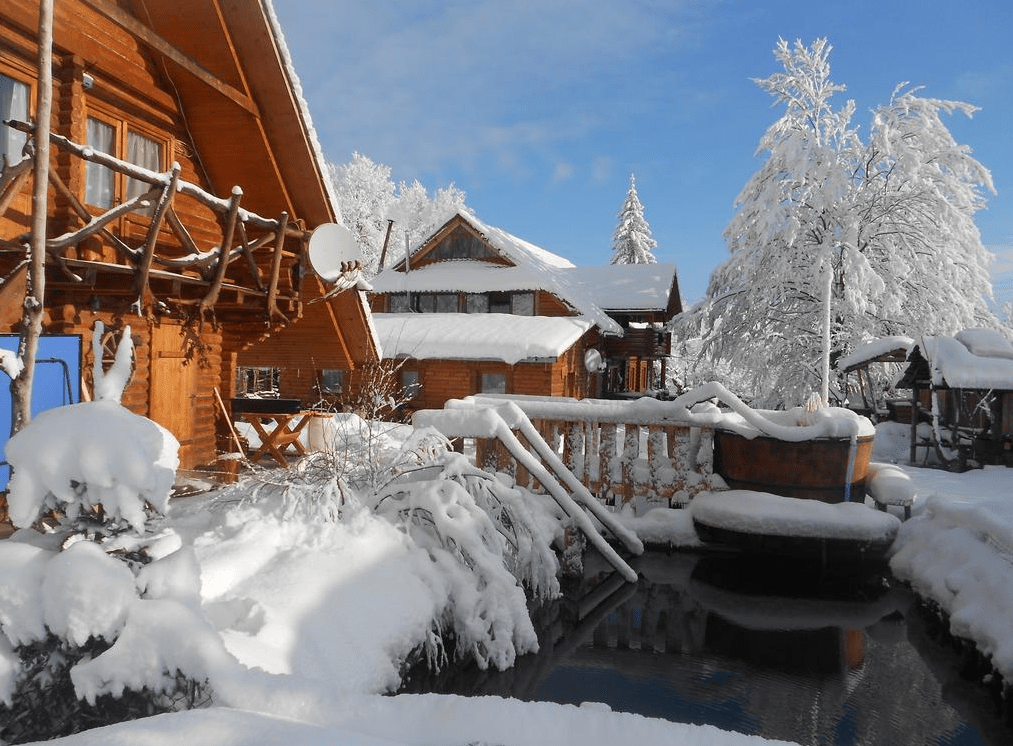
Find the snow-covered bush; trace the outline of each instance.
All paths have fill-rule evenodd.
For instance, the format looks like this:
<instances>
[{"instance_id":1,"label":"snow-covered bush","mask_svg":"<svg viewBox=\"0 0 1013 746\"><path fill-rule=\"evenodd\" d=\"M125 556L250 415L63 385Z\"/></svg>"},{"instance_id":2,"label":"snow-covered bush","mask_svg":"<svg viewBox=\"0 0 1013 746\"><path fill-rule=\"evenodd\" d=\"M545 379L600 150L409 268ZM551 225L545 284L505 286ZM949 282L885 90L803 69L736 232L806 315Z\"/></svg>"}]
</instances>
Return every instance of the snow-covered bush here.
<instances>
[{"instance_id":1,"label":"snow-covered bush","mask_svg":"<svg viewBox=\"0 0 1013 746\"><path fill-rule=\"evenodd\" d=\"M372 494L372 510L392 521L428 552L435 566L427 581L449 586L450 604L436 632L452 640L456 658L471 658L483 669L491 665L503 669L513 665L516 655L537 650L537 640L527 608L525 587L537 598L544 601L559 595L558 563L550 545L556 537L546 526L560 525L554 517L547 522L534 497L522 489L508 487L495 476L472 467L463 455L445 451L432 465L404 473ZM438 668L442 662L442 644L434 652L430 640L429 667Z\"/></svg>"},{"instance_id":2,"label":"snow-covered bush","mask_svg":"<svg viewBox=\"0 0 1013 746\"><path fill-rule=\"evenodd\" d=\"M222 644L199 613L199 577L191 549L182 549L176 535L158 531L157 522L167 511L177 464L178 441L163 427L122 407L117 400L128 377L129 359L122 344L112 370L95 372L97 400L58 408L40 414L9 440L5 452L12 469L8 498L10 519L20 530L0 545L0 741L13 743L51 738L110 723L193 706L209 698L209 668L228 659Z\"/></svg>"}]
</instances>

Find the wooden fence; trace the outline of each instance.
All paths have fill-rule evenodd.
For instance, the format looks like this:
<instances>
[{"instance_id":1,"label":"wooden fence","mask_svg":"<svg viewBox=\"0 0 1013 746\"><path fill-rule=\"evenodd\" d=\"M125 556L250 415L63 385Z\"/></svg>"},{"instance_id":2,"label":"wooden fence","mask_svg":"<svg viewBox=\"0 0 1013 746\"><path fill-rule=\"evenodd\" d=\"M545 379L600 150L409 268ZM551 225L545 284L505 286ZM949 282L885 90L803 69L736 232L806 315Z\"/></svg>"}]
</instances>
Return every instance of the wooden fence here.
<instances>
[{"instance_id":1,"label":"wooden fence","mask_svg":"<svg viewBox=\"0 0 1013 746\"><path fill-rule=\"evenodd\" d=\"M723 487L723 481L713 473L713 429L707 426L672 421L661 407L653 418L640 407L630 403L597 400L529 399L519 398L510 399L526 414L541 436L578 480L594 495L608 504L618 506L632 502L638 513L650 506L685 507L697 493ZM482 468L508 473L521 485L537 491L543 488L496 438L473 438L476 465ZM487 402L502 404L503 400L489 398Z\"/></svg>"}]
</instances>

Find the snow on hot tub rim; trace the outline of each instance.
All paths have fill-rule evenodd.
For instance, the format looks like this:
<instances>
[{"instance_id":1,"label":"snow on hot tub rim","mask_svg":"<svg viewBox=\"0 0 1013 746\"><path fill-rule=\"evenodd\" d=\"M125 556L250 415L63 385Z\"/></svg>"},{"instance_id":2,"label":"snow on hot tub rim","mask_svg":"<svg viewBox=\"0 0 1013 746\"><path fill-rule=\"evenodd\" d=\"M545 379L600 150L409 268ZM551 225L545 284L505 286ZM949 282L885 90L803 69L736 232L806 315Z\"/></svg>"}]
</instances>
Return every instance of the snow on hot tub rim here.
<instances>
[{"instance_id":1,"label":"snow on hot tub rim","mask_svg":"<svg viewBox=\"0 0 1013 746\"><path fill-rule=\"evenodd\" d=\"M688 506L694 521L714 528L760 536L836 539L851 541L884 542L892 540L900 526L900 519L889 513L878 511L859 502L825 503L821 501L789 497L748 490L729 490L699 493Z\"/></svg>"}]
</instances>

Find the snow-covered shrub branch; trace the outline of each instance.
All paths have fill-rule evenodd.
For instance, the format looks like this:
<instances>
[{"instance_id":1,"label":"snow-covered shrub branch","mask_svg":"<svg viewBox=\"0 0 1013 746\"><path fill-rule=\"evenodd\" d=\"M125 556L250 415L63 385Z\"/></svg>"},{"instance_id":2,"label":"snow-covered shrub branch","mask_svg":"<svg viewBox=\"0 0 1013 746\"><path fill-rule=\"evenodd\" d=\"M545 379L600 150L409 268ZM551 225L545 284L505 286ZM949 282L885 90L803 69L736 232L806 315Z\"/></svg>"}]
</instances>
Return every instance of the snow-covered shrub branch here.
<instances>
[{"instance_id":1,"label":"snow-covered shrub branch","mask_svg":"<svg viewBox=\"0 0 1013 746\"><path fill-rule=\"evenodd\" d=\"M516 655L537 650L537 640L527 609L524 586L538 599L545 600L558 596L557 561L550 544L556 537L549 527L559 522L540 513L535 497L519 489L506 486L494 476L473 468L461 454L446 453L441 460L420 472L408 472L373 494L373 510L398 526L429 553L438 571L427 575L428 582L451 586L443 631L452 635L457 658L473 658L482 669L492 665L502 669L512 665Z\"/></svg>"}]
</instances>

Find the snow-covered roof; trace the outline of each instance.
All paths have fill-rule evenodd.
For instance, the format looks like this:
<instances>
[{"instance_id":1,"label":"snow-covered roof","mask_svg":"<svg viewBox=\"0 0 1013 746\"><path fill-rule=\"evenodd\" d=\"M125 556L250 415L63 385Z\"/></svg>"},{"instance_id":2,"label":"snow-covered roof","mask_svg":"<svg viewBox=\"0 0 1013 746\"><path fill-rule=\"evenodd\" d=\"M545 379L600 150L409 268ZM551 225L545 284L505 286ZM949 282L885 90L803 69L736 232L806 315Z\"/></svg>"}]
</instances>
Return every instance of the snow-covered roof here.
<instances>
[{"instance_id":1,"label":"snow-covered roof","mask_svg":"<svg viewBox=\"0 0 1013 746\"><path fill-rule=\"evenodd\" d=\"M324 156L322 147L311 116L308 103L305 99L300 79L297 73L281 26L271 0L264 0L263 5L290 88L293 94L299 115L306 133L307 140L327 198L338 221L342 222L340 204L332 180L329 176L330 170Z\"/></svg>"},{"instance_id":2,"label":"snow-covered roof","mask_svg":"<svg viewBox=\"0 0 1013 746\"><path fill-rule=\"evenodd\" d=\"M998 330L984 329L969 329L959 333L954 337L923 337L919 344L921 353L928 363L932 382L936 386L946 386L953 388L1013 390L1013 346Z\"/></svg>"},{"instance_id":3,"label":"snow-covered roof","mask_svg":"<svg viewBox=\"0 0 1013 746\"><path fill-rule=\"evenodd\" d=\"M384 271L372 280L373 291L378 292L488 292L548 289L543 275L525 266L511 267L484 262L450 261L425 265L407 272Z\"/></svg>"},{"instance_id":4,"label":"snow-covered roof","mask_svg":"<svg viewBox=\"0 0 1013 746\"><path fill-rule=\"evenodd\" d=\"M482 221L469 211L461 210L456 214L467 222L487 239L490 245L517 265L546 269L551 268L570 268L575 266L570 261L563 257Z\"/></svg>"},{"instance_id":5,"label":"snow-covered roof","mask_svg":"<svg viewBox=\"0 0 1013 746\"><path fill-rule=\"evenodd\" d=\"M602 266L587 266L575 267L563 271L575 284L584 289L596 304L607 311L632 311L663 310L668 308L671 294L675 288L676 268L674 263L654 263L650 264L613 264Z\"/></svg>"},{"instance_id":6,"label":"snow-covered roof","mask_svg":"<svg viewBox=\"0 0 1013 746\"><path fill-rule=\"evenodd\" d=\"M410 357L420 359L496 360L511 364L526 360L556 359L574 344L592 325L587 319L579 317L550 317L503 314L471 314L415 313L401 314L377 313L372 315L384 358Z\"/></svg>"},{"instance_id":7,"label":"snow-covered roof","mask_svg":"<svg viewBox=\"0 0 1013 746\"><path fill-rule=\"evenodd\" d=\"M837 362L837 368L841 371L846 372L867 363L872 362L889 355L902 352L905 356L914 344L914 339L904 336L888 336L858 346L851 354L841 357Z\"/></svg>"},{"instance_id":8,"label":"snow-covered roof","mask_svg":"<svg viewBox=\"0 0 1013 746\"><path fill-rule=\"evenodd\" d=\"M667 310L675 284L676 267L671 263L577 267L566 259L482 221L469 211L461 210L431 236L414 248L416 252L426 245L453 220L461 219L482 235L492 247L515 266L510 267L477 260L451 260L429 264L406 272L384 271L373 280L374 292L478 292L542 290L552 293L600 328L604 334L622 335L622 327L608 316L608 311Z\"/></svg>"}]
</instances>

